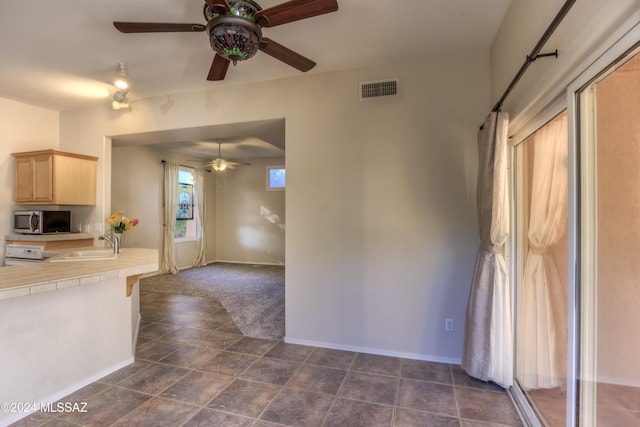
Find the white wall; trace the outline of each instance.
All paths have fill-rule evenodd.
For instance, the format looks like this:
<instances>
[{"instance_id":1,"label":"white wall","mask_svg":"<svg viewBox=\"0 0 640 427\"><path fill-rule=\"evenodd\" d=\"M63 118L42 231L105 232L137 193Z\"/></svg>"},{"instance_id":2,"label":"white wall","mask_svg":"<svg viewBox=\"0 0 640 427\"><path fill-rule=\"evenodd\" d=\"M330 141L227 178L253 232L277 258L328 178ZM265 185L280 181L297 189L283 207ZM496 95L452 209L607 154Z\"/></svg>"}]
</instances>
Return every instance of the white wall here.
<instances>
[{"instance_id":1,"label":"white wall","mask_svg":"<svg viewBox=\"0 0 640 427\"><path fill-rule=\"evenodd\" d=\"M172 95L170 106L166 97L132 103L132 111L111 111L107 104L97 109L61 113L61 146L70 151L81 148L99 156L104 136L285 117L287 142L286 245L286 332L287 340L445 360L458 360L461 354L464 316L470 278L478 242L475 210L476 132L489 108L489 66L487 53L468 57L441 57L430 61L315 75L242 86L215 86L208 92ZM399 76L400 97L367 102L358 101L358 82ZM443 326L445 316L456 320L456 332L445 334Z\"/></svg>"},{"instance_id":2,"label":"white wall","mask_svg":"<svg viewBox=\"0 0 640 427\"><path fill-rule=\"evenodd\" d=\"M13 222L12 213L15 208L13 201L13 192L14 173L12 153L45 149L59 149L59 113L6 99L0 98L0 235L4 239L5 235L13 232ZM0 248L0 266L4 258L4 243Z\"/></svg>"},{"instance_id":3,"label":"white wall","mask_svg":"<svg viewBox=\"0 0 640 427\"><path fill-rule=\"evenodd\" d=\"M216 260L223 261L272 264L285 264L285 191L266 191L266 166L284 165L285 158L268 158L266 159L249 159L251 166L240 166L233 170L215 174L217 191L215 203L216 215Z\"/></svg>"},{"instance_id":4,"label":"white wall","mask_svg":"<svg viewBox=\"0 0 640 427\"><path fill-rule=\"evenodd\" d=\"M42 403L54 402L76 390L124 366L133 363L134 353L132 314L132 299L125 296L124 290L126 278L107 279L53 291L0 301L0 341L3 349L0 353L0 365L3 369L0 385L0 402ZM17 413L0 412L0 426L24 416L26 411Z\"/></svg>"},{"instance_id":5,"label":"white wall","mask_svg":"<svg viewBox=\"0 0 640 427\"><path fill-rule=\"evenodd\" d=\"M141 146L115 147L111 151L112 160L111 187L111 211L125 210L125 215L131 218L138 218L140 222L136 227L127 231L123 237L123 247L133 247L156 248L160 250L160 258L162 253L163 219L163 169L162 160L170 161L182 164L190 164L184 156L173 152L159 150L143 145ZM215 229L215 202L213 203L205 225L205 232L207 236L207 261L216 260ZM192 266L195 253L195 242L176 243L176 249L179 268L187 268ZM207 199L216 202L216 188L215 177L205 173Z\"/></svg>"},{"instance_id":6,"label":"white wall","mask_svg":"<svg viewBox=\"0 0 640 427\"><path fill-rule=\"evenodd\" d=\"M599 0L580 0L575 3L552 37L543 48L541 53L558 51L558 58L542 58L532 64L504 104L503 109L511 114L510 133L516 133L527 126L553 99L564 95L569 83L602 54L602 48L613 39L620 38L637 19L640 1L632 0L603 1ZM494 105L504 92L527 56L533 49L566 0L550 0L542 2L533 2L529 0L512 0L491 49L491 99ZM518 135L517 141L528 135Z\"/></svg>"}]
</instances>

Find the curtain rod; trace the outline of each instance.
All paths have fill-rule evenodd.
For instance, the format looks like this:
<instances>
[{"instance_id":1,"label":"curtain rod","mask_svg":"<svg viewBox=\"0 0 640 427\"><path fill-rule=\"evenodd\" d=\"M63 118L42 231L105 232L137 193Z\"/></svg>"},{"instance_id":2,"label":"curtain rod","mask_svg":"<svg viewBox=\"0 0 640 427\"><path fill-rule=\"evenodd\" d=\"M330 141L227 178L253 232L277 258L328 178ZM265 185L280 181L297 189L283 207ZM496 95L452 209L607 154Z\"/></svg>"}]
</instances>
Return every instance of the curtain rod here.
<instances>
[{"instance_id":1,"label":"curtain rod","mask_svg":"<svg viewBox=\"0 0 640 427\"><path fill-rule=\"evenodd\" d=\"M496 112L500 110L504 101L516 85L528 68L532 62L539 58L543 57L558 56L558 51L550 53L540 54L541 49L546 43L574 4L576 0L567 0L546 30L530 54L527 56L525 61L511 82L502 96L491 111Z\"/></svg>"}]
</instances>

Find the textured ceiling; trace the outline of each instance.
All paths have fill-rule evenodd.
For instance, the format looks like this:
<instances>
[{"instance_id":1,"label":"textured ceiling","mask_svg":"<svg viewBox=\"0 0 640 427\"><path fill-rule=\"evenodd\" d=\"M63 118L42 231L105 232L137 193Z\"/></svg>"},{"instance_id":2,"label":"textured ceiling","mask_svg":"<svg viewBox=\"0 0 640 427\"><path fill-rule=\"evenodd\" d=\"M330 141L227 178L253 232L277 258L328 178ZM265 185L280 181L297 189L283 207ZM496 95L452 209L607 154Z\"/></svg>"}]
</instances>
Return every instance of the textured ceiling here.
<instances>
[{"instance_id":1,"label":"textured ceiling","mask_svg":"<svg viewBox=\"0 0 640 427\"><path fill-rule=\"evenodd\" d=\"M0 96L40 107L62 111L110 103L115 89L112 83L120 62L126 62L131 88L130 101L184 92L207 90L217 87L298 76L301 72L261 52L249 60L230 67L225 81L213 82L205 80L214 55L205 33L166 33L122 34L113 27L112 21L204 23L203 0L65 0L43 1L8 0L0 2ZM263 35L315 61L318 65L307 73L318 73L425 59L440 55L488 52L511 0L395 0L391 2L364 0L338 0L339 11L263 30ZM199 135L200 140L234 136L226 132ZM280 0L260 0L260 4L264 9L284 2Z\"/></svg>"}]
</instances>

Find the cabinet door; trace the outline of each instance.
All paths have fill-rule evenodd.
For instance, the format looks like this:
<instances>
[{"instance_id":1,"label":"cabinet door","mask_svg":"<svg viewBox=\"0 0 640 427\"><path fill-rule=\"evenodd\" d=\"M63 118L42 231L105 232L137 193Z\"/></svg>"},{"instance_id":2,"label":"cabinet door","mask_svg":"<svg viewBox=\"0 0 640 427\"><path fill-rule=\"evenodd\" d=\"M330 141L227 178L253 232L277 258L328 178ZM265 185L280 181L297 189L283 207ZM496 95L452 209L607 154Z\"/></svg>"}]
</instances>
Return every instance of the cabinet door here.
<instances>
[{"instance_id":1,"label":"cabinet door","mask_svg":"<svg viewBox=\"0 0 640 427\"><path fill-rule=\"evenodd\" d=\"M53 202L53 197L52 164L53 155L44 155L42 156L33 157L33 183L34 187L33 192L33 202Z\"/></svg>"},{"instance_id":2,"label":"cabinet door","mask_svg":"<svg viewBox=\"0 0 640 427\"><path fill-rule=\"evenodd\" d=\"M95 205L96 201L96 161L68 156L55 155L53 165L54 199L56 204L67 205Z\"/></svg>"},{"instance_id":3,"label":"cabinet door","mask_svg":"<svg viewBox=\"0 0 640 427\"><path fill-rule=\"evenodd\" d=\"M17 158L14 165L15 169L14 190L15 191L14 198L16 203L24 203L33 201L34 180L33 171L34 173L33 161L29 158Z\"/></svg>"}]
</instances>

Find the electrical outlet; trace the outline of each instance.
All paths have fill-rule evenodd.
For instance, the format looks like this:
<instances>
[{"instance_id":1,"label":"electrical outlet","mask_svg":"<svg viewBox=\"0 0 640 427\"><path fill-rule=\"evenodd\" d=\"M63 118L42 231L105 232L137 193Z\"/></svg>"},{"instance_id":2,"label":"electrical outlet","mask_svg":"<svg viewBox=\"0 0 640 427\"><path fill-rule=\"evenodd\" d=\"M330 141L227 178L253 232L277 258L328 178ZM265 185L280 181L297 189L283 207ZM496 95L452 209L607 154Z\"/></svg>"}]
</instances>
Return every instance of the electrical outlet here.
<instances>
[{"instance_id":1,"label":"electrical outlet","mask_svg":"<svg viewBox=\"0 0 640 427\"><path fill-rule=\"evenodd\" d=\"M445 331L450 332L454 331L454 320L452 319L447 318L446 320L445 318Z\"/></svg>"}]
</instances>

